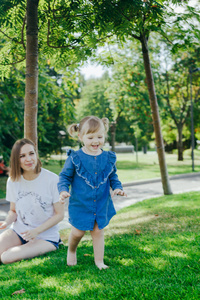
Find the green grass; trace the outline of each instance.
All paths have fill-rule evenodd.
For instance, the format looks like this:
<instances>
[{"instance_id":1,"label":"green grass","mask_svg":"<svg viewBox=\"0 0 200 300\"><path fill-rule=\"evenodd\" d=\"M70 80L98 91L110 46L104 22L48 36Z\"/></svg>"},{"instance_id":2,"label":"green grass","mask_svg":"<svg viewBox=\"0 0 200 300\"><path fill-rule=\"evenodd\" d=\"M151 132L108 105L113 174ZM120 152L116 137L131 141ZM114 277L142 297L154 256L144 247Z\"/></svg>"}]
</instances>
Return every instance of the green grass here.
<instances>
[{"instance_id":1,"label":"green grass","mask_svg":"<svg viewBox=\"0 0 200 300\"><path fill-rule=\"evenodd\" d=\"M200 300L200 250L199 246L200 240L199 226L200 216L200 193L194 192L184 194L165 196L144 201L119 211L105 230L105 263L109 265L109 269L100 271L94 266L91 236L87 233L77 249L78 265L74 267L66 267L66 257L67 247L63 246L58 251L30 260L23 261L10 265L0 265L0 299L71 299L85 300L90 299L103 299L168 300ZM61 231L62 239L66 242L70 230ZM25 294L11 296L12 292L25 288Z\"/></svg>"},{"instance_id":2,"label":"green grass","mask_svg":"<svg viewBox=\"0 0 200 300\"><path fill-rule=\"evenodd\" d=\"M149 152L146 154L139 152L138 155L138 162L136 158L136 154L117 154L117 166L119 179L124 183L131 182L137 180L141 180L155 178L160 178L160 170L158 161L158 157L156 152ZM166 154L166 160L169 176L186 173L190 173L192 172L190 152L185 150L184 157L184 161L177 161L177 154ZM43 161L43 167L48 169L53 172L59 174L63 167L66 157L64 154L62 157L62 161L60 160L61 156L52 156L52 159L47 162ZM200 172L200 151L195 149L195 172ZM0 198L5 198L5 190L6 188L5 179L0 178Z\"/></svg>"},{"instance_id":3,"label":"green grass","mask_svg":"<svg viewBox=\"0 0 200 300\"><path fill-rule=\"evenodd\" d=\"M5 197L6 189L6 185L7 177L0 177L0 199L1 199Z\"/></svg>"},{"instance_id":4,"label":"green grass","mask_svg":"<svg viewBox=\"0 0 200 300\"><path fill-rule=\"evenodd\" d=\"M117 166L119 178L123 183L138 180L157 178L160 177L160 170L158 161L158 157L156 152L149 152L146 154L139 152L138 155L138 162L136 158L136 154L117 154ZM177 161L177 154L165 154L166 162L169 176L178 175L176 174L192 173L192 163L189 151L184 154L184 161ZM196 150L195 153L195 172L200 172L200 151Z\"/></svg>"}]
</instances>

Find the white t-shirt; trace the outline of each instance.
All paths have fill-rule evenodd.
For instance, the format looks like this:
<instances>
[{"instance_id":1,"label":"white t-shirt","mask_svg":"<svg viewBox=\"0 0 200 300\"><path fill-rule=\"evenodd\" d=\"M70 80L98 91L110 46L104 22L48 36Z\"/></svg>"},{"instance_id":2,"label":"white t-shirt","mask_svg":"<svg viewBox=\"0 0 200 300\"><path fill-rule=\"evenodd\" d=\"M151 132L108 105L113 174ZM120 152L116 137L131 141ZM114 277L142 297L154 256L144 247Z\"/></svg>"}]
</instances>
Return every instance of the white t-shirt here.
<instances>
[{"instance_id":1,"label":"white t-shirt","mask_svg":"<svg viewBox=\"0 0 200 300\"><path fill-rule=\"evenodd\" d=\"M10 202L14 202L17 215L17 219L11 226L12 230L13 229L21 236L23 232L33 229L37 227L43 223L52 216L53 216L54 212L53 203L59 202L59 195L57 185L59 177L55 174L47 170L42 168L41 172L37 178L31 181L25 180L22 175L19 181L13 182L9 177L7 181L6 200ZM58 225L56 225L38 235L37 238L47 240L58 242L59 236Z\"/></svg>"}]
</instances>

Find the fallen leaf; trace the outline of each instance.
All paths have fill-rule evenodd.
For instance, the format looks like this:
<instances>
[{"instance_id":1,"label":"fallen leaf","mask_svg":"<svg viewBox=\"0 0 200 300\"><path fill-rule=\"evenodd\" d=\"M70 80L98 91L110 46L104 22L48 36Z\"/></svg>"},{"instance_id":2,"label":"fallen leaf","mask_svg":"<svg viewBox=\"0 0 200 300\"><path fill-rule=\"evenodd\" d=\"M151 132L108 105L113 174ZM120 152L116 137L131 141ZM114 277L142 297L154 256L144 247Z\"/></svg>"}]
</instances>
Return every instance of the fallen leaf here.
<instances>
[{"instance_id":1,"label":"fallen leaf","mask_svg":"<svg viewBox=\"0 0 200 300\"><path fill-rule=\"evenodd\" d=\"M19 294L21 294L25 293L25 289L23 287L23 289L13 292L12 295Z\"/></svg>"},{"instance_id":2,"label":"fallen leaf","mask_svg":"<svg viewBox=\"0 0 200 300\"><path fill-rule=\"evenodd\" d=\"M90 254L84 254L84 256L90 256Z\"/></svg>"}]
</instances>

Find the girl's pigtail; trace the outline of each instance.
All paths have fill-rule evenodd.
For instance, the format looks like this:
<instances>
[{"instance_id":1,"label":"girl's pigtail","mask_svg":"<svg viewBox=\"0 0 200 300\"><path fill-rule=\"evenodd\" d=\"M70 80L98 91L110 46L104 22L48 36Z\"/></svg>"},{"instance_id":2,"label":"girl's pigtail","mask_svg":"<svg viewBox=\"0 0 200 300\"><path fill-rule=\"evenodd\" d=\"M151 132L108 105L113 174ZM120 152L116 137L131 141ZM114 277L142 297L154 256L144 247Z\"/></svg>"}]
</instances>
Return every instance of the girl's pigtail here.
<instances>
[{"instance_id":1,"label":"girl's pigtail","mask_svg":"<svg viewBox=\"0 0 200 300\"><path fill-rule=\"evenodd\" d=\"M79 124L74 123L72 124L68 127L68 132L70 135L70 136L74 137L75 136L78 131L79 133Z\"/></svg>"},{"instance_id":2,"label":"girl's pigtail","mask_svg":"<svg viewBox=\"0 0 200 300\"><path fill-rule=\"evenodd\" d=\"M108 118L103 118L101 119L104 125L106 133L107 131L108 133L109 127L109 122Z\"/></svg>"}]
</instances>

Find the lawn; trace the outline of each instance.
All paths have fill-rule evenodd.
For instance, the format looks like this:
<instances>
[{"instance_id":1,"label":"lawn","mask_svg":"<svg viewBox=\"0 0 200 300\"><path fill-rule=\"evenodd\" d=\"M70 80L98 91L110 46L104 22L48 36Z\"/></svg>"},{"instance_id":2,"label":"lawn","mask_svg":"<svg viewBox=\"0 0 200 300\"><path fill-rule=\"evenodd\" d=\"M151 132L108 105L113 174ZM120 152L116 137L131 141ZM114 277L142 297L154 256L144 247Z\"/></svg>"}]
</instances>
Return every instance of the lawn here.
<instances>
[{"instance_id":1,"label":"lawn","mask_svg":"<svg viewBox=\"0 0 200 300\"><path fill-rule=\"evenodd\" d=\"M160 170L158 161L158 157L156 152L148 152L146 155L139 151L138 156L138 162L135 154L117 154L117 164L118 174L120 179L123 183L138 180L156 178L160 177ZM170 154L166 153L165 155L168 172L169 176L178 175L176 174L192 173L192 164L190 154L187 150L184 155L184 161L177 161L177 154ZM195 154L195 172L200 172L200 151L196 149Z\"/></svg>"},{"instance_id":2,"label":"lawn","mask_svg":"<svg viewBox=\"0 0 200 300\"><path fill-rule=\"evenodd\" d=\"M6 185L7 177L0 177L0 199L1 199L5 197Z\"/></svg>"},{"instance_id":3,"label":"lawn","mask_svg":"<svg viewBox=\"0 0 200 300\"><path fill-rule=\"evenodd\" d=\"M1 299L68 299L73 300L104 299L167 300L200 300L200 250L199 246L200 240L200 196L198 192L164 196L140 202L130 207L120 210L105 230L105 263L109 265L109 269L100 271L95 267L91 239L88 233L78 246L78 265L73 267L66 267L66 257L67 247L63 245L58 251L30 260L23 261L10 265L1 265L0 272L0 293ZM63 230L61 235L65 245L69 234L69 230ZM25 289L24 294L11 296L14 291Z\"/></svg>"},{"instance_id":4,"label":"lawn","mask_svg":"<svg viewBox=\"0 0 200 300\"><path fill-rule=\"evenodd\" d=\"M137 180L156 178L160 177L160 170L158 161L158 157L156 152L148 152L146 155L139 151L137 160L136 154L129 153L125 154L117 154L117 166L119 179L124 183L131 182ZM184 154L184 161L177 161L177 154L166 154L166 160L169 176L186 173L192 173L190 151L187 150ZM47 162L43 161L43 167L48 169L53 172L59 174L66 158L66 156L62 154L62 162L60 156L52 156L52 159ZM200 151L195 149L195 172L200 172ZM0 199L5 197L5 191L6 183L5 178L0 178Z\"/></svg>"}]
</instances>

